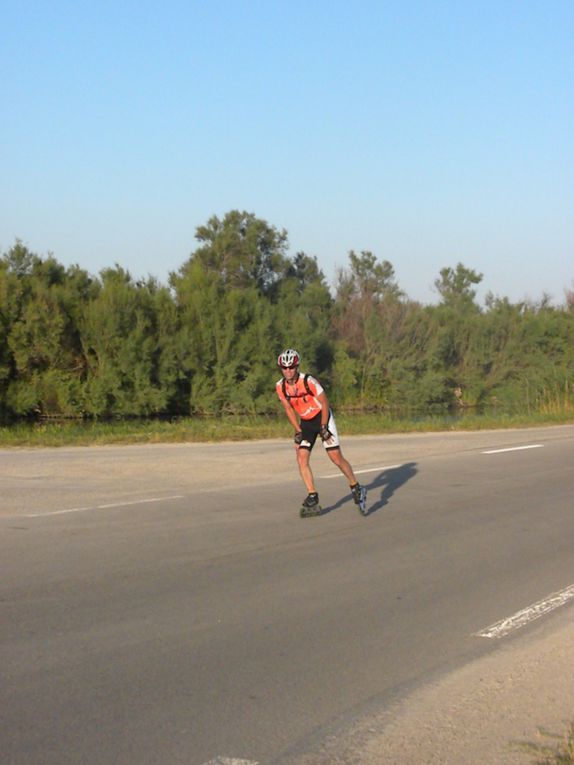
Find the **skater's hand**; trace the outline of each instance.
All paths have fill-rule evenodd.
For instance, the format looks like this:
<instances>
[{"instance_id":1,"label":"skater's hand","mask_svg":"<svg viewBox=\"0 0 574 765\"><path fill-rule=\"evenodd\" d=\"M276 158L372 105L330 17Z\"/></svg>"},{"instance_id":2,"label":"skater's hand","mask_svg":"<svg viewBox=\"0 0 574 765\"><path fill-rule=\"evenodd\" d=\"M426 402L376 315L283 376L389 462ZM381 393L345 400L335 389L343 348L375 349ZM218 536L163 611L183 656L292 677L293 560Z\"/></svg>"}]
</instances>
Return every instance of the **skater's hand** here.
<instances>
[{"instance_id":1,"label":"skater's hand","mask_svg":"<svg viewBox=\"0 0 574 765\"><path fill-rule=\"evenodd\" d=\"M296 445L300 445L302 443L303 439L303 435L301 431L297 431L294 436L294 442Z\"/></svg>"},{"instance_id":2,"label":"skater's hand","mask_svg":"<svg viewBox=\"0 0 574 765\"><path fill-rule=\"evenodd\" d=\"M320 429L320 436L323 442L324 441L328 441L332 436L332 434L327 425L322 425Z\"/></svg>"}]
</instances>

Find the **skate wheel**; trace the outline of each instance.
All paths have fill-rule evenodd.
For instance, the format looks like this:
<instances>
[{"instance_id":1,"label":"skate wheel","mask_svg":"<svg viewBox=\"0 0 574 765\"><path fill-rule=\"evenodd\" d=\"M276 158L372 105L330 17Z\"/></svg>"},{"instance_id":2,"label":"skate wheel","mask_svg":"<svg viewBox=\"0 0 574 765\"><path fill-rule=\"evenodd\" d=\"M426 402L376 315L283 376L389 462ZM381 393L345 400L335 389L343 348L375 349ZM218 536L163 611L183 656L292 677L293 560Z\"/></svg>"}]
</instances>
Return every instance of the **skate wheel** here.
<instances>
[{"instance_id":1,"label":"skate wheel","mask_svg":"<svg viewBox=\"0 0 574 765\"><path fill-rule=\"evenodd\" d=\"M300 511L300 518L306 518L311 517L320 516L322 512L322 507L318 505L313 508L302 507Z\"/></svg>"}]
</instances>

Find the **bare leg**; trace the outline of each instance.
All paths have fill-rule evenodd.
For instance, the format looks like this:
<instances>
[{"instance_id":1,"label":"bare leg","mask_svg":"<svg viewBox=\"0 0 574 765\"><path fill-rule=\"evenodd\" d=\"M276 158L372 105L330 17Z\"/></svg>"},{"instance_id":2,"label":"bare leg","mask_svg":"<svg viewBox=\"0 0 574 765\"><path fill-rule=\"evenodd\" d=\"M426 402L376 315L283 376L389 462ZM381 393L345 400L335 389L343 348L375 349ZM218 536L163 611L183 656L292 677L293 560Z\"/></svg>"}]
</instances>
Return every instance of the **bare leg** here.
<instances>
[{"instance_id":1,"label":"bare leg","mask_svg":"<svg viewBox=\"0 0 574 765\"><path fill-rule=\"evenodd\" d=\"M339 448L327 450L327 454L333 463L338 467L348 480L350 486L354 485L357 481L351 465L343 455L341 450Z\"/></svg>"},{"instance_id":2,"label":"bare leg","mask_svg":"<svg viewBox=\"0 0 574 765\"><path fill-rule=\"evenodd\" d=\"M309 449L299 448L297 450L297 459L301 477L307 489L308 493L312 493L316 491L313 474L309 463L310 461L310 453Z\"/></svg>"}]
</instances>

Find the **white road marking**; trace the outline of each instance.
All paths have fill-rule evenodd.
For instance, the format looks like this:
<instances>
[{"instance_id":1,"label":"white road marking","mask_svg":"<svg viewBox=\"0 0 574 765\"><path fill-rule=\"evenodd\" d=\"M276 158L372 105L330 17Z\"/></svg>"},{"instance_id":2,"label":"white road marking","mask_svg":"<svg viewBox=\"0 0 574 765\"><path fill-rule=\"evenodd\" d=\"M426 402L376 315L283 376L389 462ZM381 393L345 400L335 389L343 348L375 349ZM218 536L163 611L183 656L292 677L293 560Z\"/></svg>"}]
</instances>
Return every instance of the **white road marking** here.
<instances>
[{"instance_id":1,"label":"white road marking","mask_svg":"<svg viewBox=\"0 0 574 765\"><path fill-rule=\"evenodd\" d=\"M483 451L484 454L495 454L505 452L509 452L523 450L539 448L543 448L545 444L531 444L533 445L528 445L516 447L506 448L491 450Z\"/></svg>"},{"instance_id":2,"label":"white road marking","mask_svg":"<svg viewBox=\"0 0 574 765\"><path fill-rule=\"evenodd\" d=\"M374 468L359 470L354 470L355 475L363 474L397 468L401 467L401 465L391 465L387 466L383 466ZM321 478L328 478L341 477L343 473L339 472L337 473L321 476Z\"/></svg>"},{"instance_id":3,"label":"white road marking","mask_svg":"<svg viewBox=\"0 0 574 765\"><path fill-rule=\"evenodd\" d=\"M241 759L232 758L224 757L217 757L213 759L203 765L258 765L258 763L254 761Z\"/></svg>"},{"instance_id":4,"label":"white road marking","mask_svg":"<svg viewBox=\"0 0 574 765\"><path fill-rule=\"evenodd\" d=\"M540 601L524 609L509 617L498 622L475 634L476 637L497 638L501 638L525 625L531 621L535 620L557 608L566 604L570 599L574 598L574 584L562 590L552 594Z\"/></svg>"},{"instance_id":5,"label":"white road marking","mask_svg":"<svg viewBox=\"0 0 574 765\"><path fill-rule=\"evenodd\" d=\"M143 499L105 504L92 506L73 508L42 513L28 514L21 517L30 518L46 517L50 516L74 513L84 512L92 510L105 509L135 505L158 502L181 498L185 495L172 495L172 496Z\"/></svg>"}]
</instances>

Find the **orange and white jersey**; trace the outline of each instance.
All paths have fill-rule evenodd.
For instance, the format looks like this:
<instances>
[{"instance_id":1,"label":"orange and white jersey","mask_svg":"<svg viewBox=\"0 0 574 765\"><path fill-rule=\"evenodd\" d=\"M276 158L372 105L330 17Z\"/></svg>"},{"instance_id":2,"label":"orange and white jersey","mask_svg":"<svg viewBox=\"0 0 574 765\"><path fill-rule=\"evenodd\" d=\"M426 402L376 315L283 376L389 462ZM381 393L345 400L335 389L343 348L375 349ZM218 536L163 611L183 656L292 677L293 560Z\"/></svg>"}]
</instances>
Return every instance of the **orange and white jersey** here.
<instances>
[{"instance_id":1,"label":"orange and white jersey","mask_svg":"<svg viewBox=\"0 0 574 765\"><path fill-rule=\"evenodd\" d=\"M321 411L322 407L317 397L324 392L320 383L313 376L300 373L299 374L294 384L290 384L283 378L276 383L276 391L280 401L290 404L297 413L301 419L306 420L313 418Z\"/></svg>"}]
</instances>

